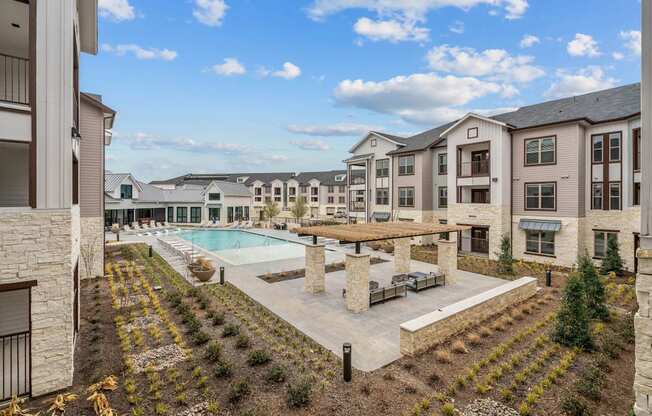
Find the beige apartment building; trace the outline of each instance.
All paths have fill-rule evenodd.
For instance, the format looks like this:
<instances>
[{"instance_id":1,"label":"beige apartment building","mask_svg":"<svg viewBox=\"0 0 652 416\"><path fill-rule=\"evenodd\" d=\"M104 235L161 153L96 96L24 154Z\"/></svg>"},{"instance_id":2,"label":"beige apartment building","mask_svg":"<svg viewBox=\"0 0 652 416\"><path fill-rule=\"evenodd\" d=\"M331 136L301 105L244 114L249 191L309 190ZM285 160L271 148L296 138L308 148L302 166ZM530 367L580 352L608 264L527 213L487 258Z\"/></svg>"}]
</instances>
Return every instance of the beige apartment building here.
<instances>
[{"instance_id":1,"label":"beige apartment building","mask_svg":"<svg viewBox=\"0 0 652 416\"><path fill-rule=\"evenodd\" d=\"M41 0L15 1L0 1L0 342L4 352L0 358L0 403L14 395L40 396L72 385L75 343L79 326L79 280L83 269L79 247L95 237L91 233L102 214L97 208L101 192L91 196L102 182L102 160L106 137L105 130L111 126L115 112L102 104L97 96L83 95L79 92L80 52L95 54L97 50L97 2L89 0ZM101 264L94 264L88 275L101 273Z\"/></svg>"},{"instance_id":2,"label":"beige apartment building","mask_svg":"<svg viewBox=\"0 0 652 416\"><path fill-rule=\"evenodd\" d=\"M470 230L457 235L459 250L463 252L497 258L502 237L507 236L513 241L513 255L517 259L571 266L580 253L588 252L598 263L605 253L608 236L617 237L626 268L632 271L636 269L635 251L638 246L640 189L640 83L527 106L512 112L490 117L472 114L412 137L398 137L372 131L351 149L352 156L347 161L350 195L349 216L359 221L435 221L472 226ZM387 162L391 168L383 170Z\"/></svg>"}]
</instances>

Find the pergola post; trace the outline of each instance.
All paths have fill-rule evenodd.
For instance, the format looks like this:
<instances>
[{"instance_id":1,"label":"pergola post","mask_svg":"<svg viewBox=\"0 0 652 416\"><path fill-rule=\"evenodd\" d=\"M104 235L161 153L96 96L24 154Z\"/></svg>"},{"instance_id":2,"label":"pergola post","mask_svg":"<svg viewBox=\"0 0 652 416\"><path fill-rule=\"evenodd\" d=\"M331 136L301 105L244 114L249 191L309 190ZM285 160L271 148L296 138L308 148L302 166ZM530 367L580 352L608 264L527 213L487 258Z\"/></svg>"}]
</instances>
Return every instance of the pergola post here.
<instances>
[{"instance_id":1,"label":"pergola post","mask_svg":"<svg viewBox=\"0 0 652 416\"><path fill-rule=\"evenodd\" d=\"M436 242L438 250L438 264L446 279L446 283L455 283L458 267L457 263L458 257L458 252L457 241L443 240L439 240Z\"/></svg>"},{"instance_id":2,"label":"pergola post","mask_svg":"<svg viewBox=\"0 0 652 416\"><path fill-rule=\"evenodd\" d=\"M322 244L305 245L305 269L304 290L309 293L318 294L325 291L325 246Z\"/></svg>"},{"instance_id":3,"label":"pergola post","mask_svg":"<svg viewBox=\"0 0 652 416\"><path fill-rule=\"evenodd\" d=\"M397 274L406 274L410 272L411 248L411 238L401 238L393 240L394 246L394 269Z\"/></svg>"},{"instance_id":4,"label":"pergola post","mask_svg":"<svg viewBox=\"0 0 652 416\"><path fill-rule=\"evenodd\" d=\"M369 309L369 278L370 254L346 253L346 301L347 309L354 313L360 313Z\"/></svg>"}]
</instances>

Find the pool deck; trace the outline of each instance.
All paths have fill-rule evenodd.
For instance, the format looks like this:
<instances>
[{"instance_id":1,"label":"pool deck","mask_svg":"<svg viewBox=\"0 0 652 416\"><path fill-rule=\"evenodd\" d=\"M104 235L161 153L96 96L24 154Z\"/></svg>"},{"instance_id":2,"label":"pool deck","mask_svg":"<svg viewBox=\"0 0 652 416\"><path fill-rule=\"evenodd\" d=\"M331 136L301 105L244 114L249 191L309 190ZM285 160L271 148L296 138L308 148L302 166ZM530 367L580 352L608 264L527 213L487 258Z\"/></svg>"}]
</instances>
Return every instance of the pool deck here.
<instances>
[{"instance_id":1,"label":"pool deck","mask_svg":"<svg viewBox=\"0 0 652 416\"><path fill-rule=\"evenodd\" d=\"M225 263L211 252L203 253L225 269L226 280L315 340L341 357L342 344L349 341L353 346L353 365L361 371L372 371L389 364L399 358L400 324L448 305L504 284L504 280L462 271L457 272L455 283L417 293L411 292L405 297L374 306L364 313L356 314L347 311L342 289L346 286L346 271L340 271L326 274L326 293L313 295L303 291L304 278L270 284L258 278L259 275L303 268L306 261L301 257L239 265ZM393 257L383 252L375 252L363 247L363 251L391 261L370 266L370 279L378 282L381 286L389 284L394 273ZM120 239L144 241L150 244L178 271L190 281L195 280L188 276L183 260L162 247L155 237L130 235ZM345 252L352 252L352 246L327 245L326 263L345 260ZM259 229L254 232L305 244L305 241L286 231ZM438 266L426 263L411 261L411 270L425 272L438 270ZM219 278L217 273L209 284L216 282ZM261 251L275 248L261 247Z\"/></svg>"}]
</instances>

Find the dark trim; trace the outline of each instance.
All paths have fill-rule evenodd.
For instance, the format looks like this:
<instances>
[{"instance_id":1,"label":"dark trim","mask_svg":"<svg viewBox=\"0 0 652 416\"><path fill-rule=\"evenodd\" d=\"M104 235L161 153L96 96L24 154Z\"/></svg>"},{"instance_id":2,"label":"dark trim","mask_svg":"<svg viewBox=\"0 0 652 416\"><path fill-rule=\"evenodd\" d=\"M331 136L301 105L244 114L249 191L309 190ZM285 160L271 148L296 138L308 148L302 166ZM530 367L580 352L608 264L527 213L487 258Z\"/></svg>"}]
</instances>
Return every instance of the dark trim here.
<instances>
[{"instance_id":1,"label":"dark trim","mask_svg":"<svg viewBox=\"0 0 652 416\"><path fill-rule=\"evenodd\" d=\"M0 138L0 143L11 143L28 145L29 147L30 143L31 142L26 141L22 141L10 139Z\"/></svg>"},{"instance_id":2,"label":"dark trim","mask_svg":"<svg viewBox=\"0 0 652 416\"><path fill-rule=\"evenodd\" d=\"M29 172L29 204L31 208L37 208L37 123L36 76L37 73L36 69L38 64L37 59L36 47L37 37L37 0L31 0L29 3L29 42L30 76L29 85L30 89L29 93L31 112L31 136L30 149Z\"/></svg>"},{"instance_id":3,"label":"dark trim","mask_svg":"<svg viewBox=\"0 0 652 416\"><path fill-rule=\"evenodd\" d=\"M37 286L38 282L35 280L30 280L28 281L23 281L5 284L0 284L0 293L5 292L17 290L28 289Z\"/></svg>"},{"instance_id":4,"label":"dark trim","mask_svg":"<svg viewBox=\"0 0 652 416\"><path fill-rule=\"evenodd\" d=\"M639 148L639 144L640 146L639 140L641 140L641 127L632 129L632 136L633 158L632 160L633 170L634 173L640 172L640 161L638 156ZM638 164L638 170L636 167Z\"/></svg>"},{"instance_id":5,"label":"dark trim","mask_svg":"<svg viewBox=\"0 0 652 416\"><path fill-rule=\"evenodd\" d=\"M552 212L556 212L558 208L558 186L557 181L547 181L543 182L524 182L524 211L537 211ZM527 185L548 185L550 184L554 184L554 204L555 208L553 209L540 208L534 209L527 207ZM538 196L541 198L541 195Z\"/></svg>"},{"instance_id":6,"label":"dark trim","mask_svg":"<svg viewBox=\"0 0 652 416\"><path fill-rule=\"evenodd\" d=\"M557 165L557 135L549 135L547 136L525 138L523 142L524 143L523 152L523 166L526 167L547 166L552 165ZM548 138L553 138L554 144L554 162L539 163L527 164L527 142L537 140L547 139ZM539 156L540 158L541 151L539 151Z\"/></svg>"},{"instance_id":7,"label":"dark trim","mask_svg":"<svg viewBox=\"0 0 652 416\"><path fill-rule=\"evenodd\" d=\"M408 154L402 155L397 157L397 176L414 176L416 173L416 154L414 153L410 153L412 154ZM403 158L407 158L410 157L413 159L413 168L412 173L405 173L401 174L400 171L400 167L401 167L400 163L400 159Z\"/></svg>"},{"instance_id":8,"label":"dark trim","mask_svg":"<svg viewBox=\"0 0 652 416\"><path fill-rule=\"evenodd\" d=\"M11 107L7 107L3 106L0 101L0 110L4 112L9 112L23 114L28 114L28 115L32 113L30 109L20 109Z\"/></svg>"},{"instance_id":9,"label":"dark trim","mask_svg":"<svg viewBox=\"0 0 652 416\"><path fill-rule=\"evenodd\" d=\"M607 211L611 210L610 203L610 184L615 183L620 183L620 211L622 211L624 206L623 191L623 145L623 131L612 131L591 135L591 178L593 175L593 167L596 165L602 165L603 169L603 173L602 182L591 182L591 189L595 183L603 183L603 205L602 210ZM619 160L611 161L610 154L611 149L609 136L613 134L620 134ZM602 156L602 160L598 162L594 161L594 142L597 137L601 138L603 143ZM610 181L610 163L616 163L620 165L620 181ZM593 209L593 194L591 190L591 208Z\"/></svg>"},{"instance_id":10,"label":"dark trim","mask_svg":"<svg viewBox=\"0 0 652 416\"><path fill-rule=\"evenodd\" d=\"M398 188L397 186L398 200L398 207L401 208L414 208L416 204L416 188L413 186L399 186ZM401 197L400 195L401 189L412 189L413 193L413 204L411 205L401 205Z\"/></svg>"},{"instance_id":11,"label":"dark trim","mask_svg":"<svg viewBox=\"0 0 652 416\"><path fill-rule=\"evenodd\" d=\"M470 127L472 128L467 128L467 139L474 139L479 137L479 128L477 127Z\"/></svg>"},{"instance_id":12,"label":"dark trim","mask_svg":"<svg viewBox=\"0 0 652 416\"><path fill-rule=\"evenodd\" d=\"M606 229L597 229L595 228L591 230L594 232L599 232L616 233L620 233L620 230Z\"/></svg>"},{"instance_id":13,"label":"dark trim","mask_svg":"<svg viewBox=\"0 0 652 416\"><path fill-rule=\"evenodd\" d=\"M376 179L381 178L388 178L390 177L391 165L391 158L384 158L382 159L377 159L376 158L374 167L375 177ZM377 175L378 169L378 162L380 162L381 161L387 161L387 176L379 176Z\"/></svg>"}]
</instances>

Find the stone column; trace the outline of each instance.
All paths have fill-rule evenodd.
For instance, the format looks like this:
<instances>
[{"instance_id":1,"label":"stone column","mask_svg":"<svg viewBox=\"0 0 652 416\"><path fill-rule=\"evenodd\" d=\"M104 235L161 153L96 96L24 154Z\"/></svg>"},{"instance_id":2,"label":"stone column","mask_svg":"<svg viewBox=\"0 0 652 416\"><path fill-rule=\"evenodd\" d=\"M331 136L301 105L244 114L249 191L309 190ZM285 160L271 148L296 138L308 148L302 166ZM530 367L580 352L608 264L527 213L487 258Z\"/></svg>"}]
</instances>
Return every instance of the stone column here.
<instances>
[{"instance_id":1,"label":"stone column","mask_svg":"<svg viewBox=\"0 0 652 416\"><path fill-rule=\"evenodd\" d=\"M438 249L438 264L441 270L445 275L446 281L448 283L455 283L458 268L457 265L457 253L458 255L457 241L443 240L439 240L436 242Z\"/></svg>"},{"instance_id":2,"label":"stone column","mask_svg":"<svg viewBox=\"0 0 652 416\"><path fill-rule=\"evenodd\" d=\"M394 248L394 269L397 274L405 274L410 272L410 268L411 252L410 248L411 244L411 238L402 238L393 240Z\"/></svg>"},{"instance_id":3,"label":"stone column","mask_svg":"<svg viewBox=\"0 0 652 416\"><path fill-rule=\"evenodd\" d=\"M321 293L325 291L325 249L323 244L319 244L317 245L306 245L305 248L306 252L305 261L305 273L304 290L309 293L316 294Z\"/></svg>"},{"instance_id":4,"label":"stone column","mask_svg":"<svg viewBox=\"0 0 652 416\"><path fill-rule=\"evenodd\" d=\"M347 309L354 313L358 313L363 312L369 309L369 278L370 254L361 254L347 253L346 258L346 276L347 280L346 287L346 299Z\"/></svg>"},{"instance_id":5,"label":"stone column","mask_svg":"<svg viewBox=\"0 0 652 416\"><path fill-rule=\"evenodd\" d=\"M635 398L636 399L634 409L637 416L648 416L652 415L652 316L649 303L652 290L652 250L647 249L639 249L637 254L639 261L639 272L637 277L636 290L639 309L635 316L636 341L635 350L636 362L635 360L636 374L634 382Z\"/></svg>"}]
</instances>

